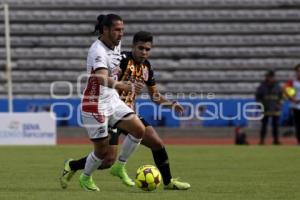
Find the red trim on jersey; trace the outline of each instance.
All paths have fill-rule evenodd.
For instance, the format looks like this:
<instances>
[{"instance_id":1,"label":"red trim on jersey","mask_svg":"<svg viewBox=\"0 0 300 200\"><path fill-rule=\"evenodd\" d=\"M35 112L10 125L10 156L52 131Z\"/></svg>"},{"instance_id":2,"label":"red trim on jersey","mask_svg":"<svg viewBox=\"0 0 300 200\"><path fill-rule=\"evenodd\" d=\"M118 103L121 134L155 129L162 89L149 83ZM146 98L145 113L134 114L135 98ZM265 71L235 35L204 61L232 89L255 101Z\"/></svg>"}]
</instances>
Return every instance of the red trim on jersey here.
<instances>
[{"instance_id":1,"label":"red trim on jersey","mask_svg":"<svg viewBox=\"0 0 300 200\"><path fill-rule=\"evenodd\" d=\"M293 80L289 80L285 82L287 83L284 84L284 87L293 87Z\"/></svg>"},{"instance_id":2,"label":"red trim on jersey","mask_svg":"<svg viewBox=\"0 0 300 200\"><path fill-rule=\"evenodd\" d=\"M105 116L103 114L93 113L93 117L100 123L104 123L105 121Z\"/></svg>"},{"instance_id":3,"label":"red trim on jersey","mask_svg":"<svg viewBox=\"0 0 300 200\"><path fill-rule=\"evenodd\" d=\"M84 91L84 96L82 102L82 111L92 113L98 113L98 105L99 101L100 89L101 86L99 82L97 77L95 75L95 70L92 70L91 73L90 77L89 77L87 85Z\"/></svg>"}]
</instances>

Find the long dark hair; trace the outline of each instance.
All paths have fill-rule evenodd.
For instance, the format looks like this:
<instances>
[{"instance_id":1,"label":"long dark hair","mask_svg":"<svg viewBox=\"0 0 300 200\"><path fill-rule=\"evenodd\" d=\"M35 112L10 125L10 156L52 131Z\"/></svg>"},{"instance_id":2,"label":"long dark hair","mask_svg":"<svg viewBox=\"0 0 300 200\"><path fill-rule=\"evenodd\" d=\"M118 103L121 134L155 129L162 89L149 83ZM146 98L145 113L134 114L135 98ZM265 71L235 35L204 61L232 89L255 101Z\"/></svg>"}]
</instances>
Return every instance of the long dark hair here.
<instances>
[{"instance_id":1,"label":"long dark hair","mask_svg":"<svg viewBox=\"0 0 300 200\"><path fill-rule=\"evenodd\" d=\"M97 21L95 25L94 32L93 32L94 34L98 33L99 34L103 34L103 27L105 26L109 28L112 26L114 21L123 21L121 17L120 16L115 14L111 14L103 15L102 14L97 17Z\"/></svg>"}]
</instances>

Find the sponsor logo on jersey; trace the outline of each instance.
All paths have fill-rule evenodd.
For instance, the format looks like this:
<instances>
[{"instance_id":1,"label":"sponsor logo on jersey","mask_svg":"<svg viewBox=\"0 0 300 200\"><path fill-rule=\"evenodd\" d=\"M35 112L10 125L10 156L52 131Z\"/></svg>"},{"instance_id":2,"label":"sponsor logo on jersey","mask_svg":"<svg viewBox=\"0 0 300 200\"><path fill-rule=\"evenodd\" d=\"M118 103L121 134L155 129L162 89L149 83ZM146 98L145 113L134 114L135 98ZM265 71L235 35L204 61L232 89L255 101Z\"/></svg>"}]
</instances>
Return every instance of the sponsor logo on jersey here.
<instances>
[{"instance_id":1,"label":"sponsor logo on jersey","mask_svg":"<svg viewBox=\"0 0 300 200\"><path fill-rule=\"evenodd\" d=\"M104 133L105 133L105 127L103 125L101 128L100 126L97 130L97 132L101 134Z\"/></svg>"},{"instance_id":2,"label":"sponsor logo on jersey","mask_svg":"<svg viewBox=\"0 0 300 200\"><path fill-rule=\"evenodd\" d=\"M101 56L97 56L95 59L96 64L97 63L102 62Z\"/></svg>"}]
</instances>

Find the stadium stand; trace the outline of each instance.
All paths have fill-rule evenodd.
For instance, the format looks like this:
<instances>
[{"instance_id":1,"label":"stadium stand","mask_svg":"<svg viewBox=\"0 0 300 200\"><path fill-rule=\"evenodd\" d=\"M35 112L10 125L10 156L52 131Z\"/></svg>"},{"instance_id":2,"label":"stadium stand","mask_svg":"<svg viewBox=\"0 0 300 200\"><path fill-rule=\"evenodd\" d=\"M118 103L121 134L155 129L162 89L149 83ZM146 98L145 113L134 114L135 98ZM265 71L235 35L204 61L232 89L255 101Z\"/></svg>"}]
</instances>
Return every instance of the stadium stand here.
<instances>
[{"instance_id":1,"label":"stadium stand","mask_svg":"<svg viewBox=\"0 0 300 200\"><path fill-rule=\"evenodd\" d=\"M14 95L18 97L49 97L51 82L56 81L71 81L75 90L77 76L85 72L85 59L88 47L95 38L91 33L96 16L101 13L118 13L124 18L126 26L123 46L125 50L130 49L131 38L136 31L143 30L151 31L155 35L154 48L152 54L152 63L156 72L156 78L163 92L185 93L194 92L215 92L217 96L227 96L252 97L254 91L267 69L278 69L278 79L283 81L293 76L291 70L294 65L300 62L300 23L300 0L188 0L184 1L176 0L154 0L149 3L145 0L126 0L122 1L112 0L39 0L2 0L1 3L6 2L10 4L11 11L10 15L11 23ZM0 96L6 96L5 72L4 26L2 22L0 26ZM58 88L58 93L66 93L66 87ZM0 12L0 21L4 19Z\"/></svg>"}]
</instances>

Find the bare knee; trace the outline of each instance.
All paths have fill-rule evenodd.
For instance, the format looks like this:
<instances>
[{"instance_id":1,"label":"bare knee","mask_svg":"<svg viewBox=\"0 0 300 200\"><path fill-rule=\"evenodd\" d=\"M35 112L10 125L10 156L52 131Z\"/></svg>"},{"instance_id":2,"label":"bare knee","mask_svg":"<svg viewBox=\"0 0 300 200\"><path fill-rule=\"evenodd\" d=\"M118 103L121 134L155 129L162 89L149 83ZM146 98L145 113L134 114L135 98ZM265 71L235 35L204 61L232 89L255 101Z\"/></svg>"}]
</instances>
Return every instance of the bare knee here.
<instances>
[{"instance_id":1,"label":"bare knee","mask_svg":"<svg viewBox=\"0 0 300 200\"><path fill-rule=\"evenodd\" d=\"M137 125L134 132L132 133L131 134L137 138L142 138L144 136L145 132L145 126L142 124L138 124L140 125Z\"/></svg>"},{"instance_id":2,"label":"bare knee","mask_svg":"<svg viewBox=\"0 0 300 200\"><path fill-rule=\"evenodd\" d=\"M145 129L146 129L144 125L138 117L134 114L129 116L128 120L123 120L117 125L117 129L118 128L125 131L129 133L136 138L140 139L143 138L143 137L145 133Z\"/></svg>"},{"instance_id":3,"label":"bare knee","mask_svg":"<svg viewBox=\"0 0 300 200\"><path fill-rule=\"evenodd\" d=\"M153 151L156 151L162 149L164 146L164 144L162 140L159 136L158 134L153 127L149 126L147 126L146 129L146 131L142 141L142 144L149 148Z\"/></svg>"}]
</instances>

